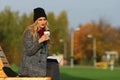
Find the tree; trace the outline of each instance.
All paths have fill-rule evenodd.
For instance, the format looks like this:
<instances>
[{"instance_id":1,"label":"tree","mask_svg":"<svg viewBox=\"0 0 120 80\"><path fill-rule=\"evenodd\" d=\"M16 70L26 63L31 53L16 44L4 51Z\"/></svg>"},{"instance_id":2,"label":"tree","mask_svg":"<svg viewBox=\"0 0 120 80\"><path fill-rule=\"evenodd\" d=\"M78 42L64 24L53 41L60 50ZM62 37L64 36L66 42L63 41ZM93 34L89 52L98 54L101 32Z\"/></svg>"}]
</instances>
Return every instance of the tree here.
<instances>
[{"instance_id":1,"label":"tree","mask_svg":"<svg viewBox=\"0 0 120 80\"><path fill-rule=\"evenodd\" d=\"M119 29L117 29L118 31L115 30L115 28L114 28L109 24L104 22L104 20L102 21L101 19L100 22L98 24L94 23L90 23L83 25L80 26L80 30L76 32L78 33L75 34L74 41L75 57L75 61L77 61L77 63L82 63L85 57L86 60L87 58L87 62L91 61L91 60L93 56L93 37L97 38L96 39L96 49L97 57L97 61L101 61L102 56L105 51L117 51L119 52L118 46L120 43L119 44L120 40L120 37L118 37L119 34ZM92 34L92 38L88 38L89 33L91 36Z\"/></svg>"},{"instance_id":2,"label":"tree","mask_svg":"<svg viewBox=\"0 0 120 80\"><path fill-rule=\"evenodd\" d=\"M60 39L63 39L65 43L66 42L67 42L68 28L68 24L67 15L65 11L61 12L61 13L58 17L53 14L55 13L50 12L52 13L48 13L48 20L51 33L51 38L50 42L51 46L50 44L50 50L49 48L50 52L50 53L55 54L57 54L62 53L63 55L63 43L60 43Z\"/></svg>"}]
</instances>

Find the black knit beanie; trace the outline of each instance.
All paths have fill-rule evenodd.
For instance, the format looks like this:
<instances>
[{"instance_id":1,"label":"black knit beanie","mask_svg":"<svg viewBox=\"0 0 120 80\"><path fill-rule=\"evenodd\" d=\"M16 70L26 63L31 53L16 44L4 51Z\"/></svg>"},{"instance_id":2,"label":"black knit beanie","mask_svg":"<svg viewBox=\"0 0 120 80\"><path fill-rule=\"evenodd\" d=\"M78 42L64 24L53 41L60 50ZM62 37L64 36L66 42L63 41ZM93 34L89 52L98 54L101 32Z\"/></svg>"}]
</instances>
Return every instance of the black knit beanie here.
<instances>
[{"instance_id":1,"label":"black knit beanie","mask_svg":"<svg viewBox=\"0 0 120 80\"><path fill-rule=\"evenodd\" d=\"M34 11L34 23L38 18L42 17L45 17L47 19L46 13L45 12L43 8L37 7L39 8L35 8Z\"/></svg>"}]
</instances>

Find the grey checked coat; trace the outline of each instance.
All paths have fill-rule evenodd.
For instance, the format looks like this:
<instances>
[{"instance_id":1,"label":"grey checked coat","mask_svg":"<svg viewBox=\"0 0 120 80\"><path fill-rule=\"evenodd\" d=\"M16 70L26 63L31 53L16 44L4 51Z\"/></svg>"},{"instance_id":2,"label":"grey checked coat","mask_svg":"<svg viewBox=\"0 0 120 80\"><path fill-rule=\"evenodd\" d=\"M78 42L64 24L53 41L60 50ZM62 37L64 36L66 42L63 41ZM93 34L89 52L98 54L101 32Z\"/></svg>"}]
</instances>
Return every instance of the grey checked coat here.
<instances>
[{"instance_id":1,"label":"grey checked coat","mask_svg":"<svg viewBox=\"0 0 120 80\"><path fill-rule=\"evenodd\" d=\"M40 39L39 34L37 34L37 38L34 42L33 39L33 37L30 32L29 30L26 30L24 34L24 39L23 44L24 42L23 49L23 56L22 61L20 67L20 75L27 76L37 76L41 77L42 76L46 76L47 68L46 70L47 64L47 59L46 61L48 53L46 42L40 43L38 43L38 41L39 37Z\"/></svg>"}]
</instances>

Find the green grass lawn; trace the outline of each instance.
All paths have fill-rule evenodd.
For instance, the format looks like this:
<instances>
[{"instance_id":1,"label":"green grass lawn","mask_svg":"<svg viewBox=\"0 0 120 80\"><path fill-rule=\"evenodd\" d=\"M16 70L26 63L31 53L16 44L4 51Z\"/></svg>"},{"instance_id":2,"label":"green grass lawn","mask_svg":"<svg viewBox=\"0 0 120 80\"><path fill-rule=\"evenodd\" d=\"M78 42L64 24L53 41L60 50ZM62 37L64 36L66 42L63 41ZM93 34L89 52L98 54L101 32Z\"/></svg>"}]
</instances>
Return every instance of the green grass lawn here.
<instances>
[{"instance_id":1,"label":"green grass lawn","mask_svg":"<svg viewBox=\"0 0 120 80\"><path fill-rule=\"evenodd\" d=\"M112 71L109 69L103 70L105 69L100 69L86 68L60 68L61 76L61 80L120 80L120 70L117 69Z\"/></svg>"}]
</instances>

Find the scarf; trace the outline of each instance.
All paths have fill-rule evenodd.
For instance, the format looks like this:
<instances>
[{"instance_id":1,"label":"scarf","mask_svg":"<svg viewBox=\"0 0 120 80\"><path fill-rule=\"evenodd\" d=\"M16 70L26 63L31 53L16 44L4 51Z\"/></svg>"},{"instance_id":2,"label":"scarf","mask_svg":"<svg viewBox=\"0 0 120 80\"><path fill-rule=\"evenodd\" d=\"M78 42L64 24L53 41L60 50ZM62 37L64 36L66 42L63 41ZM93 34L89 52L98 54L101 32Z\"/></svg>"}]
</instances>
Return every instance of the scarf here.
<instances>
[{"instance_id":1,"label":"scarf","mask_svg":"<svg viewBox=\"0 0 120 80\"><path fill-rule=\"evenodd\" d=\"M40 36L44 35L44 29L40 29L38 32L39 36L42 37Z\"/></svg>"}]
</instances>

